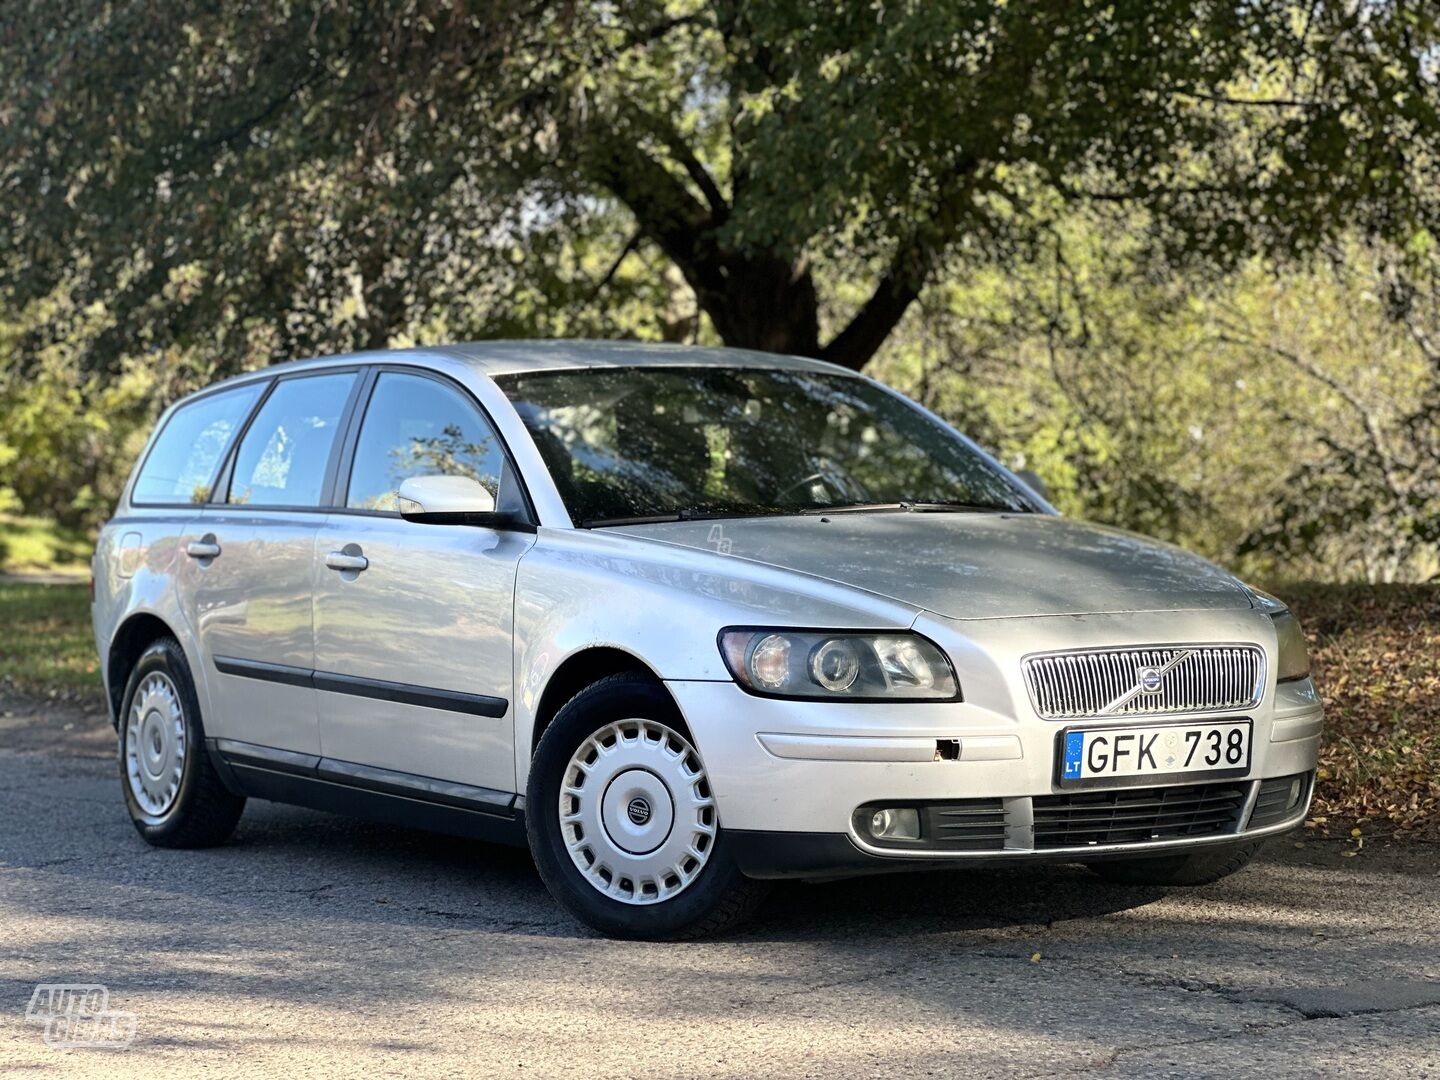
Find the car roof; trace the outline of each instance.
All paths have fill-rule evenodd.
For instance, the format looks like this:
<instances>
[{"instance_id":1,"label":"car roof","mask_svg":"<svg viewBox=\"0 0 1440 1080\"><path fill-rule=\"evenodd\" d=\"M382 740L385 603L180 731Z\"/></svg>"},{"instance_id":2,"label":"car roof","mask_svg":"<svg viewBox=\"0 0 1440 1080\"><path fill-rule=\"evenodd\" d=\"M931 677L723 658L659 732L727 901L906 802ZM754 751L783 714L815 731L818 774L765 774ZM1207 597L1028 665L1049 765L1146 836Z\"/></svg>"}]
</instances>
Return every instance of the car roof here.
<instances>
[{"instance_id":1,"label":"car roof","mask_svg":"<svg viewBox=\"0 0 1440 1080\"><path fill-rule=\"evenodd\" d=\"M815 371L848 374L855 374L840 366L816 359L742 349L624 341L550 340L512 341L505 340L443 345L331 355L275 364L214 385L351 363L406 363L424 367L437 366L436 361L462 364L485 376L608 367L693 366Z\"/></svg>"},{"instance_id":2,"label":"car roof","mask_svg":"<svg viewBox=\"0 0 1440 1080\"><path fill-rule=\"evenodd\" d=\"M673 366L704 366L843 371L839 366L815 359L743 349L625 341L552 340L548 341L501 341L472 343L438 347L430 350L471 364L488 375L535 371L601 367Z\"/></svg>"}]
</instances>

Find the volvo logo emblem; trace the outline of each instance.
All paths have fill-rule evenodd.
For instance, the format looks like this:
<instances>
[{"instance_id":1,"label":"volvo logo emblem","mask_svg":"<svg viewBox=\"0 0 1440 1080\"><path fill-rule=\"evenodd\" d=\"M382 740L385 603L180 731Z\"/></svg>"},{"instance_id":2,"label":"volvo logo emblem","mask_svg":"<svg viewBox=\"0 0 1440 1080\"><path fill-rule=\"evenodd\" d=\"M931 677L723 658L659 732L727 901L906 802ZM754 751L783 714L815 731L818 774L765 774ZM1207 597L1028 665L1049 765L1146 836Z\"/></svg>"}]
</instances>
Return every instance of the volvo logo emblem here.
<instances>
[{"instance_id":1,"label":"volvo logo emblem","mask_svg":"<svg viewBox=\"0 0 1440 1080\"><path fill-rule=\"evenodd\" d=\"M649 802L641 797L635 797L628 803L627 814L632 823L638 826L643 826L650 820L652 812Z\"/></svg>"},{"instance_id":2,"label":"volvo logo emblem","mask_svg":"<svg viewBox=\"0 0 1440 1080\"><path fill-rule=\"evenodd\" d=\"M1163 682L1161 672L1154 668L1145 668L1137 671L1137 681L1139 689L1143 692L1149 694L1155 694L1161 691Z\"/></svg>"}]
</instances>

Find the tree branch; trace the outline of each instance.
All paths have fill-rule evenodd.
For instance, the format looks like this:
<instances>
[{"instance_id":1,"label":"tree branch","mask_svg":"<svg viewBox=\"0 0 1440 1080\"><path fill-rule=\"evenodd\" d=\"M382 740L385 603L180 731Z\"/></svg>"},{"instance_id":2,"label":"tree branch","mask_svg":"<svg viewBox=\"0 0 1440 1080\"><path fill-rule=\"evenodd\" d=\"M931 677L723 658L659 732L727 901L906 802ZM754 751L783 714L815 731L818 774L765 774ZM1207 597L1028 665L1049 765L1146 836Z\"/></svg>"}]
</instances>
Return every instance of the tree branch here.
<instances>
[{"instance_id":1,"label":"tree branch","mask_svg":"<svg viewBox=\"0 0 1440 1080\"><path fill-rule=\"evenodd\" d=\"M693 286L698 281L708 281L719 269L701 260L699 249L700 236L713 224L713 213L693 195L682 180L644 151L623 129L615 131L616 138L589 149L580 164L589 179L608 190L629 209L642 233L656 243L668 258L675 262Z\"/></svg>"},{"instance_id":2,"label":"tree branch","mask_svg":"<svg viewBox=\"0 0 1440 1080\"><path fill-rule=\"evenodd\" d=\"M1355 413L1391 494L1398 500L1403 500L1407 486L1400 480L1399 473L1403 468L1387 448L1385 436L1375 415L1353 392L1337 379L1300 355L1272 343L1240 337L1223 332L1216 336L1220 342L1243 348L1258 348L1285 361L1306 375L1327 387L1342 402Z\"/></svg>"},{"instance_id":3,"label":"tree branch","mask_svg":"<svg viewBox=\"0 0 1440 1080\"><path fill-rule=\"evenodd\" d=\"M1183 88L1172 88L1170 92L1176 96L1228 107L1278 109L1299 109L1309 111L1319 111L1328 108L1327 103L1290 98L1239 98L1196 90Z\"/></svg>"},{"instance_id":4,"label":"tree branch","mask_svg":"<svg viewBox=\"0 0 1440 1080\"><path fill-rule=\"evenodd\" d=\"M637 121L647 130L653 133L682 167L699 189L709 206L716 224L722 223L729 213L729 205L712 176L696 156L692 149L672 126L659 118L639 110L634 110Z\"/></svg>"},{"instance_id":5,"label":"tree branch","mask_svg":"<svg viewBox=\"0 0 1440 1080\"><path fill-rule=\"evenodd\" d=\"M879 348L919 295L929 276L934 252L941 251L961 227L963 200L975 189L979 160L967 158L957 163L948 190L942 191L934 214L896 252L872 295L847 324L820 352L821 358L858 371Z\"/></svg>"},{"instance_id":6,"label":"tree branch","mask_svg":"<svg viewBox=\"0 0 1440 1080\"><path fill-rule=\"evenodd\" d=\"M857 371L873 356L918 296L926 276L923 271L917 272L909 262L914 253L908 249L895 259L870 297L845 327L821 349L820 358Z\"/></svg>"},{"instance_id":7,"label":"tree branch","mask_svg":"<svg viewBox=\"0 0 1440 1080\"><path fill-rule=\"evenodd\" d=\"M248 118L229 130L199 142L194 149L201 154L229 145L249 133L276 113L307 87L314 83L326 70L323 66L311 71L265 105L260 112Z\"/></svg>"},{"instance_id":8,"label":"tree branch","mask_svg":"<svg viewBox=\"0 0 1440 1080\"><path fill-rule=\"evenodd\" d=\"M596 300L614 278L623 263L630 254L636 250L642 238L642 232L637 228L632 234L606 272L593 288L586 304L592 303Z\"/></svg>"}]
</instances>

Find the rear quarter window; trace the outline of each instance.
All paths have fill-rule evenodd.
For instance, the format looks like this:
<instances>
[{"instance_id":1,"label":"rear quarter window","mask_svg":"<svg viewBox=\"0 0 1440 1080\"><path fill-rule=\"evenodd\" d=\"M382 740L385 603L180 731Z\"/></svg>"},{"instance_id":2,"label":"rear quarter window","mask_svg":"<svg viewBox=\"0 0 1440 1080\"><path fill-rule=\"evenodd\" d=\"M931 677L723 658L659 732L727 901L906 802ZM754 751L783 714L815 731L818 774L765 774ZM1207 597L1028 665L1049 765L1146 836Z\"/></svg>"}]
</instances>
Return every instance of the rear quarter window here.
<instances>
[{"instance_id":1,"label":"rear quarter window","mask_svg":"<svg viewBox=\"0 0 1440 1080\"><path fill-rule=\"evenodd\" d=\"M209 500L216 473L229 444L263 389L263 384L250 384L232 390L211 394L179 406L166 423L147 456L136 479L130 498L131 504L200 504Z\"/></svg>"}]
</instances>

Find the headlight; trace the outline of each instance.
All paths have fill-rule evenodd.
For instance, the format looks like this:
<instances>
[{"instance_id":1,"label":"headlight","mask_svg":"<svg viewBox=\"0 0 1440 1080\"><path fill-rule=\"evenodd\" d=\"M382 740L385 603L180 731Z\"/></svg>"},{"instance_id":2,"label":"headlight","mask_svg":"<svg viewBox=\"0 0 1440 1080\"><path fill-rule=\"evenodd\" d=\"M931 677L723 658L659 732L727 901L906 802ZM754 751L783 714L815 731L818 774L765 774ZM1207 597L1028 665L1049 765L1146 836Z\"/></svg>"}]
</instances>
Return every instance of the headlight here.
<instances>
[{"instance_id":1,"label":"headlight","mask_svg":"<svg viewBox=\"0 0 1440 1080\"><path fill-rule=\"evenodd\" d=\"M1307 644L1303 633L1292 613L1287 610L1270 615L1277 631L1278 647L1277 682L1284 682L1302 679L1309 675L1309 662Z\"/></svg>"},{"instance_id":2,"label":"headlight","mask_svg":"<svg viewBox=\"0 0 1440 1080\"><path fill-rule=\"evenodd\" d=\"M1277 665L1277 682L1295 681L1307 677L1309 673L1308 649L1303 632L1294 616L1282 601L1270 594L1251 586L1246 586L1258 607L1270 617L1277 633L1278 660Z\"/></svg>"},{"instance_id":3,"label":"headlight","mask_svg":"<svg viewBox=\"0 0 1440 1080\"><path fill-rule=\"evenodd\" d=\"M802 631L779 629L733 628L722 631L718 639L724 660L733 677L746 689L763 696L860 701L873 700L958 700L960 690L950 663L937 646L921 636L907 632L878 634L872 633Z\"/></svg>"}]
</instances>

